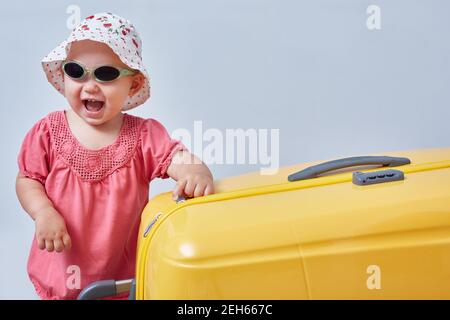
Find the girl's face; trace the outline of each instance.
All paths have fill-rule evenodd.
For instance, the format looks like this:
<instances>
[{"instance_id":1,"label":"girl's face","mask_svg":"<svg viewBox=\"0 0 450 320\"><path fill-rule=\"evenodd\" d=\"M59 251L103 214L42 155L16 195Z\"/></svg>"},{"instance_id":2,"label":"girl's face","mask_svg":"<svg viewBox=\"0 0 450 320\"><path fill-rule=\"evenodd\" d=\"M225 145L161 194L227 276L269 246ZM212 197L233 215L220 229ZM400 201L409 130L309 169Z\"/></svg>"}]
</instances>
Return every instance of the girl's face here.
<instances>
[{"instance_id":1,"label":"girl's face","mask_svg":"<svg viewBox=\"0 0 450 320\"><path fill-rule=\"evenodd\" d=\"M144 82L144 77L140 72L132 76L124 76L110 82L104 83L97 82L91 75L82 80L75 80L64 74L65 92L65 96L74 112L88 124L96 126L104 124L121 116L122 108L127 98L135 94L142 86ZM120 68L128 68L112 50L104 43L88 40L73 42L68 55L67 60L74 60L91 70L104 65L114 66ZM94 100L98 102L92 102L87 100ZM97 110L101 105L101 110Z\"/></svg>"}]
</instances>

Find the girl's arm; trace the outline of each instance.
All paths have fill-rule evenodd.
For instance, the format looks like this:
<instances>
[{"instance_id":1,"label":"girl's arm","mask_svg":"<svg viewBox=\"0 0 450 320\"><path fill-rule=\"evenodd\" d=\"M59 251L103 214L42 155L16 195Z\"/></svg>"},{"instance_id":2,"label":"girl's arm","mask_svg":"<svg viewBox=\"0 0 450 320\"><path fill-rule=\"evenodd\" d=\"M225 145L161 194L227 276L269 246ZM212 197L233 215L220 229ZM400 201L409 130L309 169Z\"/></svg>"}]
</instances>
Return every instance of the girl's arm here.
<instances>
[{"instance_id":1,"label":"girl's arm","mask_svg":"<svg viewBox=\"0 0 450 320\"><path fill-rule=\"evenodd\" d=\"M180 196L186 195L190 197L197 197L214 193L214 188L213 177L208 167L198 158L187 151L178 151L173 157L172 161L167 170L167 174L173 179L177 181L176 187L173 192L173 197L175 201Z\"/></svg>"},{"instance_id":2,"label":"girl's arm","mask_svg":"<svg viewBox=\"0 0 450 320\"><path fill-rule=\"evenodd\" d=\"M48 197L42 184L36 180L28 178L19 172L16 181L16 193L22 207L30 216L35 221L36 229L36 236L39 249L47 249L50 253L54 250L60 252L65 249L70 249L71 245L71 240L66 227L63 217L57 211Z\"/></svg>"}]
</instances>

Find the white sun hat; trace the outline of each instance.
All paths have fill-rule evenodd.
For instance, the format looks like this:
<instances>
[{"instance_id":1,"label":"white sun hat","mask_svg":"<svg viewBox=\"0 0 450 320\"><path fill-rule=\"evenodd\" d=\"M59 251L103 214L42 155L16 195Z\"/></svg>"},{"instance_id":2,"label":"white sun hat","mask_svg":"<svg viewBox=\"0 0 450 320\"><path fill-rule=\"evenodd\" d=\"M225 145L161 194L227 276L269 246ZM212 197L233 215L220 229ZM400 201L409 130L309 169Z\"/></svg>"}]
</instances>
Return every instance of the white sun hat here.
<instances>
[{"instance_id":1,"label":"white sun hat","mask_svg":"<svg viewBox=\"0 0 450 320\"><path fill-rule=\"evenodd\" d=\"M141 89L131 97L128 97L122 109L124 111L138 106L144 103L150 96L150 78L142 62L142 43L138 33L130 21L111 13L97 13L86 18L73 30L68 38L41 60L43 68L49 81L60 93L64 95L64 77L61 66L70 51L71 43L75 41L86 40L91 40L101 42L109 46L113 51L121 60L125 64L131 69L138 70L143 74L145 81Z\"/></svg>"}]
</instances>

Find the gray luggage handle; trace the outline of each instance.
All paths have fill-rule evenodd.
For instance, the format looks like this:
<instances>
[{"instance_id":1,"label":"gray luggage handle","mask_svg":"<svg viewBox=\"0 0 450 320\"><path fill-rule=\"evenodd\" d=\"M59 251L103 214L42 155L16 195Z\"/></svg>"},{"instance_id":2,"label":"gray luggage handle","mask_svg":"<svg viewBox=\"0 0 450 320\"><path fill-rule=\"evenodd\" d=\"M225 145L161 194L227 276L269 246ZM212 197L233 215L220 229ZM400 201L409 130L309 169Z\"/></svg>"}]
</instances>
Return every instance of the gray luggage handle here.
<instances>
[{"instance_id":1,"label":"gray luggage handle","mask_svg":"<svg viewBox=\"0 0 450 320\"><path fill-rule=\"evenodd\" d=\"M114 296L126 292L130 292L128 300L135 300L135 279L129 279L127 280L118 281L112 280L103 280L94 282L89 285L82 290L78 296L76 300L92 300L97 299Z\"/></svg>"},{"instance_id":2,"label":"gray luggage handle","mask_svg":"<svg viewBox=\"0 0 450 320\"><path fill-rule=\"evenodd\" d=\"M330 161L316 165L311 166L288 176L288 180L292 182L302 180L308 179L315 178L319 175L329 171L350 167L354 166L367 165L379 165L392 167L404 165L411 163L410 159L401 157L377 156L361 156L357 157L352 157L335 160Z\"/></svg>"}]
</instances>

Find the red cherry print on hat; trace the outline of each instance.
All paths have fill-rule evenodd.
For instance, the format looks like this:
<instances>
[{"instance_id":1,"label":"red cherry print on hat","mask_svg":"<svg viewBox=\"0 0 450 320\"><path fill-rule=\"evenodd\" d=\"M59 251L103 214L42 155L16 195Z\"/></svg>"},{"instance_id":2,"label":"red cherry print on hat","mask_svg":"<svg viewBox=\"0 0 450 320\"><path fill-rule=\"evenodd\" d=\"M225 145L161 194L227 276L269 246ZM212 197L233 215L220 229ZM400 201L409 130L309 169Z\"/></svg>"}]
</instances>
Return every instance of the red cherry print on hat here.
<instances>
[{"instance_id":1,"label":"red cherry print on hat","mask_svg":"<svg viewBox=\"0 0 450 320\"><path fill-rule=\"evenodd\" d=\"M102 25L107 28L108 28L112 26L112 24L110 23L106 23Z\"/></svg>"},{"instance_id":2,"label":"red cherry print on hat","mask_svg":"<svg viewBox=\"0 0 450 320\"><path fill-rule=\"evenodd\" d=\"M129 28L125 28L125 29L129 34L130 30Z\"/></svg>"},{"instance_id":3,"label":"red cherry print on hat","mask_svg":"<svg viewBox=\"0 0 450 320\"><path fill-rule=\"evenodd\" d=\"M125 37L127 33L123 30L122 29L122 33Z\"/></svg>"},{"instance_id":4,"label":"red cherry print on hat","mask_svg":"<svg viewBox=\"0 0 450 320\"><path fill-rule=\"evenodd\" d=\"M139 47L138 44L134 38L133 37L132 41L134 45L138 48Z\"/></svg>"},{"instance_id":5,"label":"red cherry print on hat","mask_svg":"<svg viewBox=\"0 0 450 320\"><path fill-rule=\"evenodd\" d=\"M86 20L93 19L94 17L94 15L92 15L88 17L87 16Z\"/></svg>"}]
</instances>

